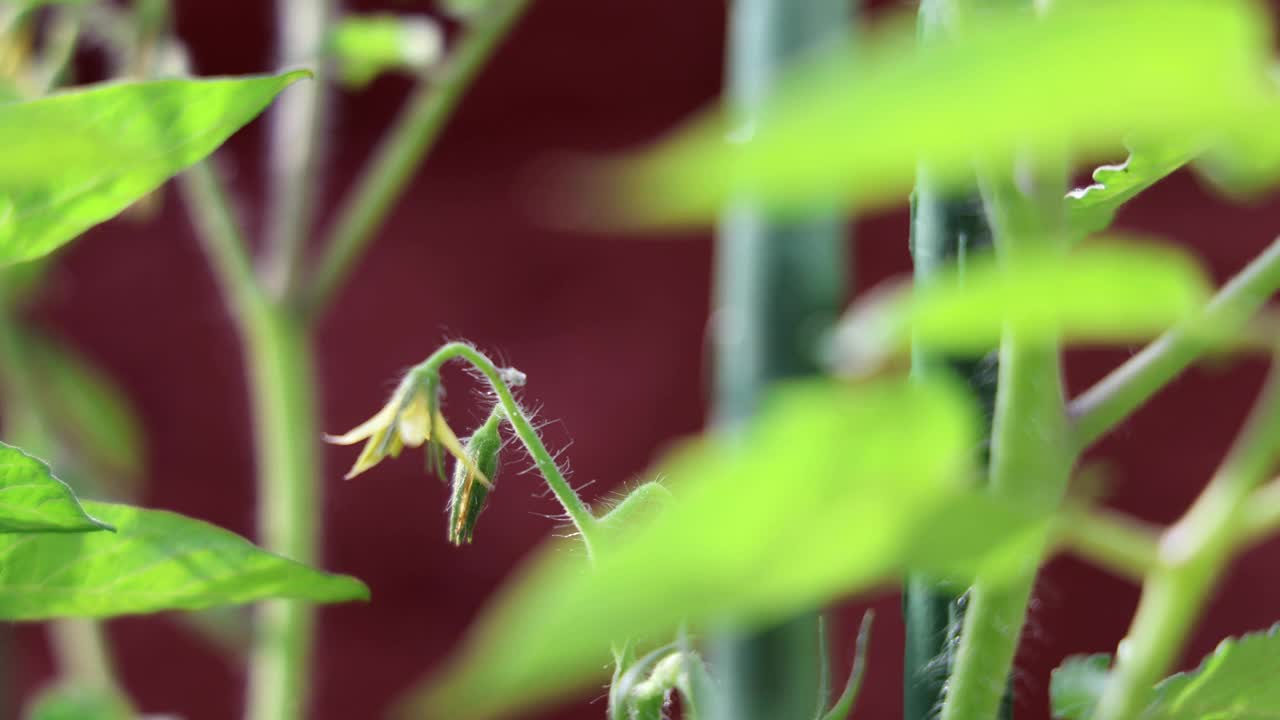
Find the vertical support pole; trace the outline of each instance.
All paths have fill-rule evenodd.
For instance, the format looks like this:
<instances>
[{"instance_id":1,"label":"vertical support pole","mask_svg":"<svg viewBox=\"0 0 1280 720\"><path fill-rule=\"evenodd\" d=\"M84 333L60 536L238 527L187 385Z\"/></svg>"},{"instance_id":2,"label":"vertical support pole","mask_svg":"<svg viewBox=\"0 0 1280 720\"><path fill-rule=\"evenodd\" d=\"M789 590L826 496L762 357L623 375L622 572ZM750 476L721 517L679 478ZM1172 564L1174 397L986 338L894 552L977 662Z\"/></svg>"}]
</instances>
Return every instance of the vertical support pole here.
<instances>
[{"instance_id":1,"label":"vertical support pole","mask_svg":"<svg viewBox=\"0 0 1280 720\"><path fill-rule=\"evenodd\" d=\"M714 336L715 358L714 424L727 430L751 416L771 381L818 373L817 346L846 300L847 237L839 208L816 208L810 216L785 222L774 221L748 198L741 198L723 217L716 247ZM818 617L808 614L762 631L748 632L725 629L713 639L712 654L724 691L719 716L722 720L810 720L818 710ZM765 121L763 108L784 68L802 54L846 37L853 17L851 0L737 0L731 5L727 88L744 138Z\"/></svg>"}]
</instances>

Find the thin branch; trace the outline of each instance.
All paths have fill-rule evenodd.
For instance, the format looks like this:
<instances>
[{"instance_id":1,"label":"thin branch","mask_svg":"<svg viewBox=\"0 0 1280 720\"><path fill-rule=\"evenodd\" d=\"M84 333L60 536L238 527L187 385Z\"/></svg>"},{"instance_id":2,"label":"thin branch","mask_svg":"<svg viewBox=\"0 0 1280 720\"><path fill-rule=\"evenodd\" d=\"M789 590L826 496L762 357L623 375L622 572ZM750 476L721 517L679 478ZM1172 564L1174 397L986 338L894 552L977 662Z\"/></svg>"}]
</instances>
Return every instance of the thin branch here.
<instances>
[{"instance_id":1,"label":"thin branch","mask_svg":"<svg viewBox=\"0 0 1280 720\"><path fill-rule=\"evenodd\" d=\"M195 165L181 176L179 185L197 228L197 236L212 266L224 296L238 314L260 306L264 298L248 250L248 244L225 191L212 166L206 161Z\"/></svg>"},{"instance_id":2,"label":"thin branch","mask_svg":"<svg viewBox=\"0 0 1280 720\"><path fill-rule=\"evenodd\" d=\"M1227 324L1239 323L1257 311L1280 286L1280 237L1218 291L1198 319L1167 332L1070 403L1069 412L1074 424L1074 442L1077 450L1083 450L1119 424L1207 351L1213 344L1198 328L1219 328Z\"/></svg>"},{"instance_id":3,"label":"thin branch","mask_svg":"<svg viewBox=\"0 0 1280 720\"><path fill-rule=\"evenodd\" d=\"M492 7L473 18L457 48L451 55L442 71L422 79L413 96L377 149L344 202L326 238L324 253L318 264L307 300L308 311L313 318L319 316L331 301L437 139L459 101L494 51L529 5L529 0L493 0Z\"/></svg>"},{"instance_id":4,"label":"thin branch","mask_svg":"<svg viewBox=\"0 0 1280 720\"><path fill-rule=\"evenodd\" d=\"M1158 564L1159 546L1159 533L1154 529L1134 519L1103 509L1067 509L1059 516L1055 529L1058 542L1062 547L1124 578L1140 582Z\"/></svg>"},{"instance_id":5,"label":"thin branch","mask_svg":"<svg viewBox=\"0 0 1280 720\"><path fill-rule=\"evenodd\" d=\"M1260 541L1280 529L1280 478L1258 489L1244 507L1241 521L1241 533L1248 542Z\"/></svg>"}]
</instances>

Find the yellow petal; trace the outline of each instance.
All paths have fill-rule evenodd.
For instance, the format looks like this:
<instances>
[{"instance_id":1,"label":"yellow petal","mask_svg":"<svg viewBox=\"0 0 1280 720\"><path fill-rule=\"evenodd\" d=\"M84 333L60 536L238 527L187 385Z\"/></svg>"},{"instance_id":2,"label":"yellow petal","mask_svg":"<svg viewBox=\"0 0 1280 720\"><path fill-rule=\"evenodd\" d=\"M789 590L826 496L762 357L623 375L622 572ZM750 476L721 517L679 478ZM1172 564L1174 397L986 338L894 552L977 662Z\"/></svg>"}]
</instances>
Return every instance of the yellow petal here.
<instances>
[{"instance_id":1,"label":"yellow petal","mask_svg":"<svg viewBox=\"0 0 1280 720\"><path fill-rule=\"evenodd\" d=\"M418 447L431 438L431 417L428 399L425 393L417 392L409 403L399 414L397 419L399 434L405 445L412 447Z\"/></svg>"},{"instance_id":2,"label":"yellow petal","mask_svg":"<svg viewBox=\"0 0 1280 720\"><path fill-rule=\"evenodd\" d=\"M392 436L387 449L386 454L393 458L398 457L404 447L404 442L398 433L392 434Z\"/></svg>"},{"instance_id":3,"label":"yellow petal","mask_svg":"<svg viewBox=\"0 0 1280 720\"><path fill-rule=\"evenodd\" d=\"M396 400L393 398L392 402L385 406L373 417L344 434L336 436L325 434L325 441L333 444L344 445L351 445L372 437L380 431L390 426L394 420Z\"/></svg>"},{"instance_id":4,"label":"yellow petal","mask_svg":"<svg viewBox=\"0 0 1280 720\"><path fill-rule=\"evenodd\" d=\"M492 487L492 483L480 470L469 454L465 452L463 446L455 434L439 412L436 412L436 419L435 434L433 441L448 450L458 461L462 463L475 478L479 482L487 487Z\"/></svg>"},{"instance_id":5,"label":"yellow petal","mask_svg":"<svg viewBox=\"0 0 1280 720\"><path fill-rule=\"evenodd\" d=\"M364 446L356 462L344 478L350 479L364 472L378 464L386 456L386 450L382 447L389 429L383 428L375 433ZM398 438L393 437L388 445L394 446Z\"/></svg>"}]
</instances>

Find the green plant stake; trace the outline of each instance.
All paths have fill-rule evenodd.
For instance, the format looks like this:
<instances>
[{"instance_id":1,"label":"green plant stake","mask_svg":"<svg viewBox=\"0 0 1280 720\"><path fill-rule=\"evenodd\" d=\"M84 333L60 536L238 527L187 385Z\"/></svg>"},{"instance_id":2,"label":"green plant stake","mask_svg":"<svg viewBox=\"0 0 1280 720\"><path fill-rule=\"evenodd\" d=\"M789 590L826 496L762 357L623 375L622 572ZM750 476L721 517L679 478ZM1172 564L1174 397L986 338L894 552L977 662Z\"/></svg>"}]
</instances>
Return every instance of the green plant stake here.
<instances>
[{"instance_id":1,"label":"green plant stake","mask_svg":"<svg viewBox=\"0 0 1280 720\"><path fill-rule=\"evenodd\" d=\"M904 720L929 720L942 704L945 680L950 670L950 652L957 637L961 616L959 588L940 585L923 576L910 576L904 589L903 609L906 632L904 655ZM910 246L916 282L926 282L949 262L963 267L969 252L991 247L991 233L978 192L945 192L934 186L925 167L921 167L911 202ZM920 375L949 370L965 378L982 405L988 435L996 388L996 364L979 357L938 354L915 342L912 352L912 373ZM924 41L942 31L944 11L937 0L921 0L917 32ZM1005 719L1013 716L1007 700L1001 714Z\"/></svg>"},{"instance_id":2,"label":"green plant stake","mask_svg":"<svg viewBox=\"0 0 1280 720\"><path fill-rule=\"evenodd\" d=\"M717 246L715 305L715 392L712 421L726 429L750 416L771 381L817 373L816 347L822 335L832 324L844 300L846 253L842 216L832 208L820 208L806 218L779 223L771 220L746 198L739 198L722 220ZM852 21L851 0L739 0L731 6L727 91L740 130L747 139L759 123L768 121L760 112L785 67L808 52L844 37ZM712 641L713 668L724 689L724 702L718 704L725 720L797 720L814 717L819 684L817 616L810 614L759 632L743 633L726 630Z\"/></svg>"}]
</instances>

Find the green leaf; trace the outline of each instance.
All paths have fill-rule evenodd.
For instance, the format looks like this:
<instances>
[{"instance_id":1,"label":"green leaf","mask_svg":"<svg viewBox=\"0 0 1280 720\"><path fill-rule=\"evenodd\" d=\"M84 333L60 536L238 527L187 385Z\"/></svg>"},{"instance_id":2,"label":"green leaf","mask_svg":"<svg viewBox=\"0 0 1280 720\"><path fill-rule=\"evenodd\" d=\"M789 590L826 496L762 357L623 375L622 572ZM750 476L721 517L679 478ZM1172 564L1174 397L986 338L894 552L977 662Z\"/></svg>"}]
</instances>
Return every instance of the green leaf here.
<instances>
[{"instance_id":1,"label":"green leaf","mask_svg":"<svg viewBox=\"0 0 1280 720\"><path fill-rule=\"evenodd\" d=\"M973 490L968 480L977 446L975 409L954 386L892 381L855 387L816 380L779 390L744 436L713 437L691 445L659 468L674 496L666 508L606 535L592 570L583 556L557 541L540 554L479 621L464 652L437 685L415 701L421 717L485 717L590 684L608 660L611 641L632 638L653 642L666 638L684 621L698 629L720 620L745 625L766 623L893 579L909 567L960 580L981 572L994 583L1034 568L1044 542L1044 518Z\"/></svg>"},{"instance_id":2,"label":"green leaf","mask_svg":"<svg viewBox=\"0 0 1280 720\"><path fill-rule=\"evenodd\" d=\"M1006 328L1028 341L1060 339L1075 343L1126 342L1147 339L1197 315L1210 295L1210 283L1191 256L1173 247L1135 243L1087 244L1064 254L1054 252L1023 257L1003 265L990 255L968 260L963 267L950 267L916 289L900 288L855 307L836 333L835 353L846 367L886 353L907 352L913 339L931 349L961 353L981 353L998 344Z\"/></svg>"},{"instance_id":3,"label":"green leaf","mask_svg":"<svg viewBox=\"0 0 1280 720\"><path fill-rule=\"evenodd\" d=\"M1140 717L1144 720L1250 720L1273 717L1280 706L1280 685L1273 680L1280 675L1280 624L1269 630L1226 639L1193 671L1176 674L1162 681L1153 688ZM1071 720L1087 720L1101 695L1108 655L1096 655L1085 658L1071 658L1055 672L1051 687L1055 716Z\"/></svg>"},{"instance_id":4,"label":"green leaf","mask_svg":"<svg viewBox=\"0 0 1280 720\"><path fill-rule=\"evenodd\" d=\"M355 578L324 573L259 549L238 535L203 522L172 513L104 503L85 502L90 512L116 525L117 533L0 535L0 618L12 621L40 620L61 617L102 617L172 610L193 610L279 598L325 603L368 599L368 589Z\"/></svg>"},{"instance_id":5,"label":"green leaf","mask_svg":"<svg viewBox=\"0 0 1280 720\"><path fill-rule=\"evenodd\" d=\"M18 448L0 443L0 542L21 541L14 533L81 533L113 529L111 525L93 517L87 512L67 485L52 475L48 465Z\"/></svg>"},{"instance_id":6,"label":"green leaf","mask_svg":"<svg viewBox=\"0 0 1280 720\"><path fill-rule=\"evenodd\" d=\"M1129 156L1123 164L1098 167L1092 175L1095 184L1068 193L1065 204L1066 220L1072 237L1079 238L1105 230L1112 224L1119 207L1188 163L1204 149L1200 143L1171 141L1163 143L1132 142L1129 146Z\"/></svg>"},{"instance_id":7,"label":"green leaf","mask_svg":"<svg viewBox=\"0 0 1280 720\"><path fill-rule=\"evenodd\" d=\"M176 80L108 84L0 106L0 264L9 264L45 255L96 224L113 217L171 177L211 153L233 133L259 114L281 90L308 73L294 72L278 75L232 79Z\"/></svg>"},{"instance_id":8,"label":"green leaf","mask_svg":"<svg viewBox=\"0 0 1280 720\"><path fill-rule=\"evenodd\" d=\"M363 86L380 74L395 70L421 71L435 63L443 56L444 36L440 26L427 16L405 17L388 14L348 15L331 29L328 42L329 50L339 62L343 82L355 87Z\"/></svg>"},{"instance_id":9,"label":"green leaf","mask_svg":"<svg viewBox=\"0 0 1280 720\"><path fill-rule=\"evenodd\" d=\"M960 185L972 176L974 160L1004 167L1017 153L1055 153L1067 148L1076 158L1111 154L1130 132L1155 140L1216 137L1223 129L1256 122L1260 115L1274 115L1275 94L1263 76L1270 59L1269 19L1258 4L1242 0L1133 0L1125 2L1059 2L1042 18L1029 11L992 11L958 37L918 46L909 32L855 41L855 47L830 54L786 78L760 124L744 126L725 111L710 112L628 165L622 179L622 219L645 224L711 220L734 197L748 197L779 212L800 211L819 203L873 206L898 203L908 195L918 164L925 163L938 183Z\"/></svg>"},{"instance_id":10,"label":"green leaf","mask_svg":"<svg viewBox=\"0 0 1280 720\"><path fill-rule=\"evenodd\" d=\"M133 720L135 714L130 705L108 688L69 684L60 684L42 690L32 701L24 714L25 720Z\"/></svg>"},{"instance_id":11,"label":"green leaf","mask_svg":"<svg viewBox=\"0 0 1280 720\"><path fill-rule=\"evenodd\" d=\"M1052 672L1050 688L1052 715L1056 720L1089 720L1104 689L1112 656L1105 654L1095 655L1070 657Z\"/></svg>"},{"instance_id":12,"label":"green leaf","mask_svg":"<svg viewBox=\"0 0 1280 720\"><path fill-rule=\"evenodd\" d=\"M144 461L143 430L127 397L108 376L71 348L50 338L31 332L23 338L23 350L30 354L30 369L38 386L32 390L38 394L60 443L75 455L60 465L60 474L77 476L68 480L84 492L89 485L93 495L125 500L137 497Z\"/></svg>"}]
</instances>

